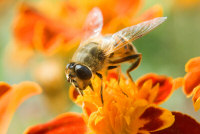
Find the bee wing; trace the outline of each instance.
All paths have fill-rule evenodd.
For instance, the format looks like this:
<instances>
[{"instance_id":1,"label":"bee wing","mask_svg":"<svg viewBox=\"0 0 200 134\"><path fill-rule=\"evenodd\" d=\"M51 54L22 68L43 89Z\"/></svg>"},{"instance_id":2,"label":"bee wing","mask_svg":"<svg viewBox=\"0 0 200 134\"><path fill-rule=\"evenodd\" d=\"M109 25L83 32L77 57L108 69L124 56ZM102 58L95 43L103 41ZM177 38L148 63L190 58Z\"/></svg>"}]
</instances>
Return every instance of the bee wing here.
<instances>
[{"instance_id":1,"label":"bee wing","mask_svg":"<svg viewBox=\"0 0 200 134\"><path fill-rule=\"evenodd\" d=\"M103 25L103 18L101 10L98 8L96 7L92 9L89 13L85 22L83 29L84 34L82 40L83 41L84 41L90 37L92 36L96 36L100 35Z\"/></svg>"},{"instance_id":2,"label":"bee wing","mask_svg":"<svg viewBox=\"0 0 200 134\"><path fill-rule=\"evenodd\" d=\"M116 42L112 43L112 46L109 46L109 50L104 54L108 55L113 52L119 49L124 46L128 43L132 42L137 39L145 35L151 31L162 23L168 18L166 17L160 17L147 21L143 22L136 25L134 25L130 27L125 28L117 32L112 35L113 40ZM107 47L108 49L108 46Z\"/></svg>"}]
</instances>

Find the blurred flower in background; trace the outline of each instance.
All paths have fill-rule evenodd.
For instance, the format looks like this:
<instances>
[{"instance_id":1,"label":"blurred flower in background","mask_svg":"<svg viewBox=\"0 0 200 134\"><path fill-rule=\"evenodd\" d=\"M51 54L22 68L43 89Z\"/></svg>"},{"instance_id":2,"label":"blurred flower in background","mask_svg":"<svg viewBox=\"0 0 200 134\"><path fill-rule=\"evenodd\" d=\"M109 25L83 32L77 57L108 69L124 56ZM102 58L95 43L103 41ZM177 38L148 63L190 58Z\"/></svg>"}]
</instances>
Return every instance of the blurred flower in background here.
<instances>
[{"instance_id":1,"label":"blurred flower in background","mask_svg":"<svg viewBox=\"0 0 200 134\"><path fill-rule=\"evenodd\" d=\"M68 111L73 111L80 112L80 108L74 106L68 98L68 84L66 83L64 71L67 62L69 62L71 56L81 40L84 29L83 27L85 19L88 13L94 6L98 6L103 12L104 21L103 34L113 33L122 28L136 24L143 21L158 17L163 16L163 8L168 19L167 23L144 38L135 42L137 48L143 55L143 60L141 65L137 70L132 73L135 79L147 73L152 72L174 77L181 77L185 75L184 68L186 61L193 57L199 56L199 37L200 31L199 22L200 20L198 0L178 0L174 1L162 0L156 1L134 0L129 1L127 0L98 0L94 1L80 0L39 0L35 1L31 0L27 0L26 3L20 1L4 0L0 3L0 29L0 80L10 83L17 83L26 80L33 80L38 82L42 87L44 92L41 96L32 98L23 104L16 113L10 127L8 133L22 133L28 126L46 121L58 114ZM167 103L163 103L161 106L172 111L183 111L193 116L200 121L199 114L194 112L190 102L185 97L180 90L167 90L165 94L160 95L168 98L173 91L174 93ZM194 95L193 99L196 111L199 107L198 94L199 87L194 88ZM67 115L67 118L76 116L77 122L83 120L80 115ZM168 80L163 83L171 83L171 79ZM125 71L126 64L121 68ZM190 70L185 76L192 72ZM85 127L78 126L85 130ZM181 85L181 81L176 86ZM181 115L174 113L172 114L181 116ZM161 89L165 90L165 86ZM159 79L162 81L162 77Z\"/></svg>"},{"instance_id":2,"label":"blurred flower in background","mask_svg":"<svg viewBox=\"0 0 200 134\"><path fill-rule=\"evenodd\" d=\"M33 82L27 82L24 82L10 86L9 84L2 82L0 82L0 133L2 134L6 134L7 130L13 115L15 112L18 106L24 101L30 97L37 94L41 93L42 90L40 86L37 84Z\"/></svg>"},{"instance_id":3,"label":"blurred flower in background","mask_svg":"<svg viewBox=\"0 0 200 134\"><path fill-rule=\"evenodd\" d=\"M187 72L184 78L184 85L183 90L187 97L191 97L189 96L193 95L193 99L192 97L194 107L196 111L199 110L200 106L200 57L197 57L190 59L187 63L185 67L185 71Z\"/></svg>"}]
</instances>

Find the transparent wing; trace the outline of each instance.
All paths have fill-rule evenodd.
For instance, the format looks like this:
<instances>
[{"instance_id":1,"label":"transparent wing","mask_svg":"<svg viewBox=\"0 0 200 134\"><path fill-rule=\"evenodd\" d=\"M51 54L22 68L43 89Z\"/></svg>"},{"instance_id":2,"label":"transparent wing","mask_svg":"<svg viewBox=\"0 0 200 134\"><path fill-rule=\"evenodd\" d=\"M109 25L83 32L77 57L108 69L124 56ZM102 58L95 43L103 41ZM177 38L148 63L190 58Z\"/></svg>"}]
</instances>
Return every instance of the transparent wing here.
<instances>
[{"instance_id":1,"label":"transparent wing","mask_svg":"<svg viewBox=\"0 0 200 134\"><path fill-rule=\"evenodd\" d=\"M104 53L107 55L108 55L113 52L119 49L124 46L128 43L132 42L137 39L145 35L151 31L162 23L168 18L166 17L160 17L147 21L143 22L133 26L125 28L117 32L112 35L113 40L115 40L114 43L110 44L110 46L107 46L104 44L104 47L108 48L109 47L109 50Z\"/></svg>"},{"instance_id":2,"label":"transparent wing","mask_svg":"<svg viewBox=\"0 0 200 134\"><path fill-rule=\"evenodd\" d=\"M83 29L83 34L82 41L84 41L89 38L93 36L97 36L101 34L101 32L103 24L103 17L100 9L96 7L92 9L89 13L85 22Z\"/></svg>"}]
</instances>

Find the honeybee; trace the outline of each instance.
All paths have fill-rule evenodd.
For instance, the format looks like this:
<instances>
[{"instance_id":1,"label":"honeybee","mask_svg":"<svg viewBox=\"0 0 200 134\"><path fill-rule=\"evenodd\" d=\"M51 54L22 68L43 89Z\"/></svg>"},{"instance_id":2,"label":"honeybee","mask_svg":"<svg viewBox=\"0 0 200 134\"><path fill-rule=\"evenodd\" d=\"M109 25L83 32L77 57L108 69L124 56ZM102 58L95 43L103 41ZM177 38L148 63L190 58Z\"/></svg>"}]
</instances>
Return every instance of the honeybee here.
<instances>
[{"instance_id":1,"label":"honeybee","mask_svg":"<svg viewBox=\"0 0 200 134\"><path fill-rule=\"evenodd\" d=\"M103 75L102 75L105 71L109 69L118 68L121 63L128 62L132 65L128 68L127 73L128 76L131 80L130 72L136 68L140 63L142 57L142 53L138 53L132 42L137 39L143 36L158 26L166 20L166 17L160 17L131 26L123 29L111 35L102 36L101 31L103 24L103 19L101 11L97 8L93 8L88 15L84 27L85 33L81 42L78 48L74 54L70 63L66 67L65 71L68 82L72 83L79 93L79 94L83 95L83 91L88 85L93 91L91 80L96 74L99 78L103 79ZM103 104L102 88L101 89L101 100Z\"/></svg>"}]
</instances>

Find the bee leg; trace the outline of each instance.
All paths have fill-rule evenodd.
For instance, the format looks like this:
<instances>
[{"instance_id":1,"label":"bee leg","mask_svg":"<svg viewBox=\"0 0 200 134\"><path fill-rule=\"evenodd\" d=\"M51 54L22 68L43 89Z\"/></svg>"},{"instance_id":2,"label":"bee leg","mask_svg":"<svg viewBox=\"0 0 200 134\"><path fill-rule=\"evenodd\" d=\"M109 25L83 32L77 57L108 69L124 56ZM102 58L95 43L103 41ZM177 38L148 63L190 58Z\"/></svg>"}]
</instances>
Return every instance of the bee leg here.
<instances>
[{"instance_id":1,"label":"bee leg","mask_svg":"<svg viewBox=\"0 0 200 134\"><path fill-rule=\"evenodd\" d=\"M118 86L120 82L120 76L121 70L121 66L118 66L117 70L118 76Z\"/></svg>"},{"instance_id":2,"label":"bee leg","mask_svg":"<svg viewBox=\"0 0 200 134\"><path fill-rule=\"evenodd\" d=\"M129 77L129 80L130 78L133 82L132 76L131 78L130 72L137 68L140 63L142 58L142 54L137 54L137 57L133 58L134 59L135 59L134 63L132 63L132 64L128 69L126 72L128 77Z\"/></svg>"},{"instance_id":3,"label":"bee leg","mask_svg":"<svg viewBox=\"0 0 200 134\"><path fill-rule=\"evenodd\" d=\"M132 62L132 64L127 71L127 76L133 81L131 76L130 73L132 71L135 69L136 69L136 68L139 64L141 60L142 56L142 54L138 53L140 54L134 54L123 58L112 61L109 61L109 63L114 64L118 64L124 62L135 60L133 64Z\"/></svg>"},{"instance_id":4,"label":"bee leg","mask_svg":"<svg viewBox=\"0 0 200 134\"><path fill-rule=\"evenodd\" d=\"M101 88L100 92L102 104L104 104L103 95L103 78L102 74L96 72L96 74L101 80Z\"/></svg>"},{"instance_id":5,"label":"bee leg","mask_svg":"<svg viewBox=\"0 0 200 134\"><path fill-rule=\"evenodd\" d=\"M120 76L121 70L121 66L119 65L117 69L118 77L117 81L118 79L118 84L120 88L122 93L127 97L129 96L122 90L124 89L121 89L120 84L120 79L121 81Z\"/></svg>"},{"instance_id":6,"label":"bee leg","mask_svg":"<svg viewBox=\"0 0 200 134\"><path fill-rule=\"evenodd\" d=\"M90 80L89 87L90 87L93 92L94 90L93 86Z\"/></svg>"}]
</instances>

